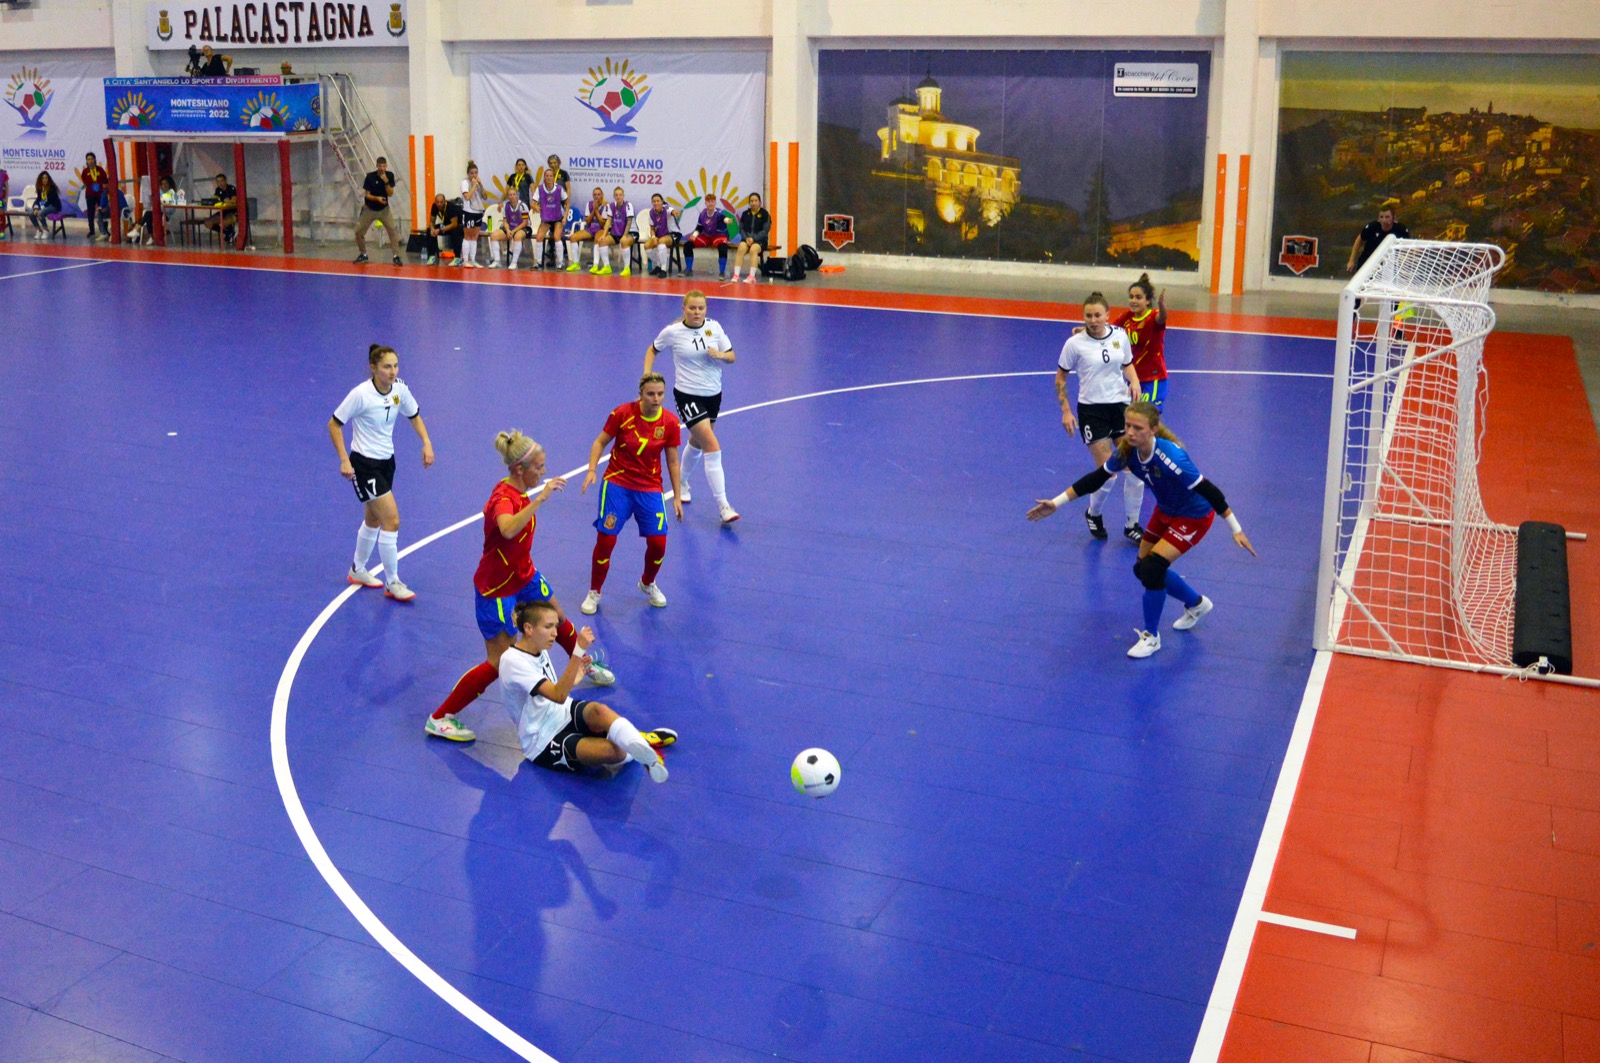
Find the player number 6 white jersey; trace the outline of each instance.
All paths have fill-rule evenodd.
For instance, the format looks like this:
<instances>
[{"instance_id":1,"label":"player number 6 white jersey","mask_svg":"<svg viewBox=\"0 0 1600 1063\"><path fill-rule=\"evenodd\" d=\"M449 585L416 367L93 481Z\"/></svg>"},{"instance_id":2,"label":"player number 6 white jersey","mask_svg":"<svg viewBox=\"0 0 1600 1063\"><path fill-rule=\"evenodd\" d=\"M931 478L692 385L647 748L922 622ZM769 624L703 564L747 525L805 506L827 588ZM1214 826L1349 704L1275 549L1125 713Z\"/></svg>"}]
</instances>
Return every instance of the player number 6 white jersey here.
<instances>
[{"instance_id":1,"label":"player number 6 white jersey","mask_svg":"<svg viewBox=\"0 0 1600 1063\"><path fill-rule=\"evenodd\" d=\"M1133 362L1132 344L1124 329L1109 325L1107 334L1101 338L1094 338L1086 331L1071 336L1063 346L1058 362L1058 368L1079 375L1078 403L1086 404L1128 403L1130 395L1122 370Z\"/></svg>"}]
</instances>

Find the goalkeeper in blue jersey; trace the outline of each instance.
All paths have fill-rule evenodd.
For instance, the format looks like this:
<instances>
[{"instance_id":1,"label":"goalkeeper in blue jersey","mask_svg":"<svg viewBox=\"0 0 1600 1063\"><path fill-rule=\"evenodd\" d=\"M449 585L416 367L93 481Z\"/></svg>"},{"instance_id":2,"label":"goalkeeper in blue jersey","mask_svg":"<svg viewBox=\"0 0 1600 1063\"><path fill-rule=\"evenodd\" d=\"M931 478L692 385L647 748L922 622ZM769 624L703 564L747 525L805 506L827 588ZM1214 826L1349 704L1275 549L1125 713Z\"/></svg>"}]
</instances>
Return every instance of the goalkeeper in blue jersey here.
<instances>
[{"instance_id":1,"label":"goalkeeper in blue jersey","mask_svg":"<svg viewBox=\"0 0 1600 1063\"><path fill-rule=\"evenodd\" d=\"M1055 499L1039 500L1026 514L1033 522L1053 515L1061 505L1099 489L1116 473L1124 470L1150 487L1157 506L1144 531L1134 572L1143 586L1144 629L1138 631L1138 640L1128 651L1128 657L1146 658L1160 649L1159 623L1167 595L1179 600L1186 609L1173 625L1176 630L1191 630L1213 607L1212 600L1196 591L1169 566L1202 539L1219 513L1226 521L1238 546L1256 554L1220 489L1200 473L1176 436L1161 423L1160 409L1143 400L1127 407L1124 433L1106 464L1081 478Z\"/></svg>"}]
</instances>

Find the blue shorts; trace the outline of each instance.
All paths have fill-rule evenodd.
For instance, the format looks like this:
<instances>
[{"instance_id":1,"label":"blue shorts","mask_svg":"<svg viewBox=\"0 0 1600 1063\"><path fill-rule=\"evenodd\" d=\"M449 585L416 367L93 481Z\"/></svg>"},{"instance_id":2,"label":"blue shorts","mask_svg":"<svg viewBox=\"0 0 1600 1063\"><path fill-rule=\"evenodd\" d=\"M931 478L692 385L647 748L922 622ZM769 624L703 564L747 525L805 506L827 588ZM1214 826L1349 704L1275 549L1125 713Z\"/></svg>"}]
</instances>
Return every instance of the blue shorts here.
<instances>
[{"instance_id":1,"label":"blue shorts","mask_svg":"<svg viewBox=\"0 0 1600 1063\"><path fill-rule=\"evenodd\" d=\"M485 641L492 640L502 632L515 639L518 635L514 621L514 612L516 605L529 601L547 601L554 595L540 572L536 568L530 580L515 595L500 597L488 597L475 593L477 623Z\"/></svg>"},{"instance_id":2,"label":"blue shorts","mask_svg":"<svg viewBox=\"0 0 1600 1063\"><path fill-rule=\"evenodd\" d=\"M1163 405L1167 389L1167 379L1140 382L1140 401L1149 402L1164 412Z\"/></svg>"},{"instance_id":3,"label":"blue shorts","mask_svg":"<svg viewBox=\"0 0 1600 1063\"><path fill-rule=\"evenodd\" d=\"M666 536L667 526L663 492L632 490L610 482L603 482L599 498L599 514L592 525L602 534L617 536L630 517L637 523L640 536Z\"/></svg>"}]
</instances>

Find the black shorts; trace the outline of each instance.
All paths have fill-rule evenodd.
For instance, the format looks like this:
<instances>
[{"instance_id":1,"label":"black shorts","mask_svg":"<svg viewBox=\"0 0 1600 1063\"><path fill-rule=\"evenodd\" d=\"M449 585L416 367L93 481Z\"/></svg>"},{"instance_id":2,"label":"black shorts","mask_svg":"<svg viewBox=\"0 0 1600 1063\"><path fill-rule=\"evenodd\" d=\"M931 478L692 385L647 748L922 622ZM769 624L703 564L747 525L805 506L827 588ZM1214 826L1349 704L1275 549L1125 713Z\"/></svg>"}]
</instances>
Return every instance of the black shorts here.
<instances>
[{"instance_id":1,"label":"black shorts","mask_svg":"<svg viewBox=\"0 0 1600 1063\"><path fill-rule=\"evenodd\" d=\"M674 388L673 394L680 421L686 429L701 421L708 420L714 424L719 416L722 394L707 396L688 394Z\"/></svg>"},{"instance_id":2,"label":"black shorts","mask_svg":"<svg viewBox=\"0 0 1600 1063\"><path fill-rule=\"evenodd\" d=\"M462 218L463 228L483 228L484 213L476 213L463 211Z\"/></svg>"},{"instance_id":3,"label":"black shorts","mask_svg":"<svg viewBox=\"0 0 1600 1063\"><path fill-rule=\"evenodd\" d=\"M582 771L586 767L579 762L577 753L578 743L582 738L591 737L604 738L604 734L597 733L589 729L584 719L584 708L591 702L584 700L575 700L573 705L571 722L551 738L545 749L532 759L536 766L551 770L573 772Z\"/></svg>"},{"instance_id":4,"label":"black shorts","mask_svg":"<svg viewBox=\"0 0 1600 1063\"><path fill-rule=\"evenodd\" d=\"M1125 426L1124 420L1127 403L1081 404L1077 405L1080 432L1085 443L1090 444L1102 439L1117 439L1123 435Z\"/></svg>"},{"instance_id":5,"label":"black shorts","mask_svg":"<svg viewBox=\"0 0 1600 1063\"><path fill-rule=\"evenodd\" d=\"M392 490L396 464L393 455L386 459L371 459L357 452L350 451L350 462L354 471L354 487L358 500L365 503L389 494Z\"/></svg>"}]
</instances>

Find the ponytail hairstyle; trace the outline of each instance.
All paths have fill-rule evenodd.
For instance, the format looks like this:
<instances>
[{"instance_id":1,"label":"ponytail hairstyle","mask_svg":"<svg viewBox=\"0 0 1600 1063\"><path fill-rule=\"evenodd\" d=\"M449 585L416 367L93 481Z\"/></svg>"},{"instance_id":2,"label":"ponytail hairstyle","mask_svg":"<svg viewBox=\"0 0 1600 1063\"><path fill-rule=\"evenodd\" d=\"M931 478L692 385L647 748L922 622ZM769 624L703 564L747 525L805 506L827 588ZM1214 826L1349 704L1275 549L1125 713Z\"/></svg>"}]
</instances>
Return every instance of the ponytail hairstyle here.
<instances>
[{"instance_id":1,"label":"ponytail hairstyle","mask_svg":"<svg viewBox=\"0 0 1600 1063\"><path fill-rule=\"evenodd\" d=\"M553 603L547 600L529 600L516 605L513 616L519 639L525 626L536 622L539 615L546 612L559 615L559 611Z\"/></svg>"},{"instance_id":2,"label":"ponytail hairstyle","mask_svg":"<svg viewBox=\"0 0 1600 1063\"><path fill-rule=\"evenodd\" d=\"M1136 415L1146 420L1157 438L1167 440L1182 448L1182 441L1169 429L1162 422L1160 409L1152 402L1140 401L1127 405L1125 413ZM1133 451L1133 445L1124 434L1117 442L1117 452L1125 461Z\"/></svg>"},{"instance_id":3,"label":"ponytail hairstyle","mask_svg":"<svg viewBox=\"0 0 1600 1063\"><path fill-rule=\"evenodd\" d=\"M1155 300L1155 293L1153 285L1147 272L1140 274L1138 279L1130 284L1128 288L1139 288L1145 295L1147 303L1154 304Z\"/></svg>"},{"instance_id":4,"label":"ponytail hairstyle","mask_svg":"<svg viewBox=\"0 0 1600 1063\"><path fill-rule=\"evenodd\" d=\"M396 353L391 347L374 343L369 346L369 366L375 368L386 354Z\"/></svg>"},{"instance_id":5,"label":"ponytail hairstyle","mask_svg":"<svg viewBox=\"0 0 1600 1063\"><path fill-rule=\"evenodd\" d=\"M508 469L520 466L525 468L537 457L544 453L544 449L535 441L517 429L497 433L494 446Z\"/></svg>"},{"instance_id":6,"label":"ponytail hairstyle","mask_svg":"<svg viewBox=\"0 0 1600 1063\"><path fill-rule=\"evenodd\" d=\"M1095 303L1109 310L1109 303L1104 294L1097 290L1090 293L1085 299L1083 303L1084 308Z\"/></svg>"},{"instance_id":7,"label":"ponytail hairstyle","mask_svg":"<svg viewBox=\"0 0 1600 1063\"><path fill-rule=\"evenodd\" d=\"M652 383L660 383L665 385L665 380L661 373L651 372L642 375L639 382L639 390L641 394L645 386Z\"/></svg>"}]
</instances>

